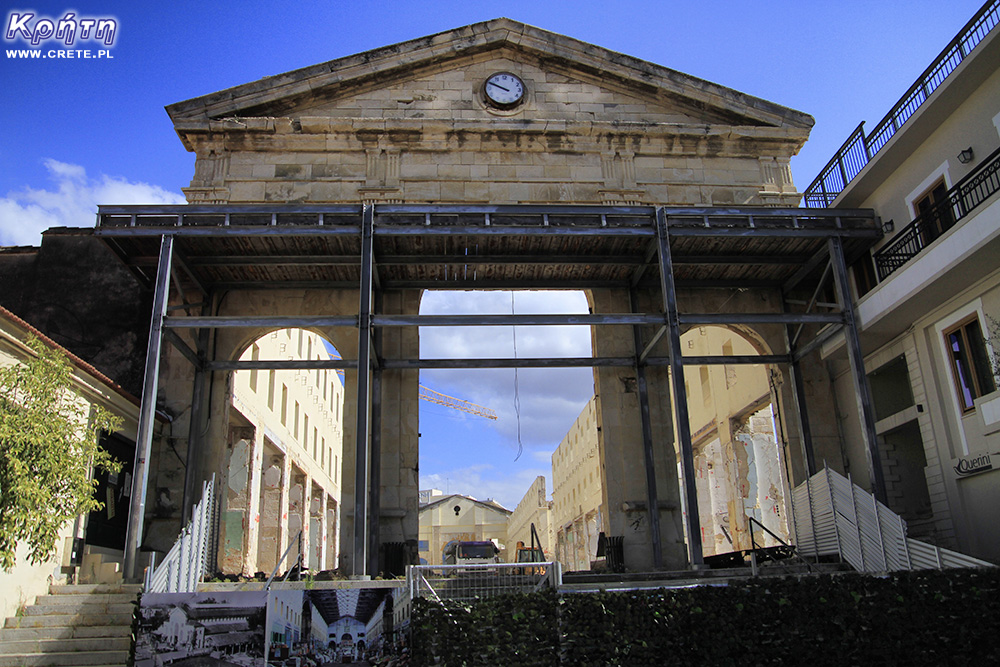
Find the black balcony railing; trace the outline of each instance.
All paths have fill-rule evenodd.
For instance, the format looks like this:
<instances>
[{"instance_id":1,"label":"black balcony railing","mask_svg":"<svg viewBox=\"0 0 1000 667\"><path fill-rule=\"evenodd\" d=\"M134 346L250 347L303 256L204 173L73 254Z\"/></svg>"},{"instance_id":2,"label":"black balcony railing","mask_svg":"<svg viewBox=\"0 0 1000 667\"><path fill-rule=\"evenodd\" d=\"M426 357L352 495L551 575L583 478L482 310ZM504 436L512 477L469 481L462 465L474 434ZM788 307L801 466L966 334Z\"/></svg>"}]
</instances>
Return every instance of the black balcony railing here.
<instances>
[{"instance_id":1,"label":"black balcony railing","mask_svg":"<svg viewBox=\"0 0 1000 667\"><path fill-rule=\"evenodd\" d=\"M1000 22L1000 0L989 0L947 46L879 123L872 132L866 135L863 121L804 192L803 206L810 208L824 208L832 206L835 199L900 128L972 51Z\"/></svg>"},{"instance_id":2,"label":"black balcony railing","mask_svg":"<svg viewBox=\"0 0 1000 667\"><path fill-rule=\"evenodd\" d=\"M890 243L874 253L875 265L879 281L884 280L906 263L1000 189L1000 148L948 191L945 198L931 206L897 234Z\"/></svg>"}]
</instances>

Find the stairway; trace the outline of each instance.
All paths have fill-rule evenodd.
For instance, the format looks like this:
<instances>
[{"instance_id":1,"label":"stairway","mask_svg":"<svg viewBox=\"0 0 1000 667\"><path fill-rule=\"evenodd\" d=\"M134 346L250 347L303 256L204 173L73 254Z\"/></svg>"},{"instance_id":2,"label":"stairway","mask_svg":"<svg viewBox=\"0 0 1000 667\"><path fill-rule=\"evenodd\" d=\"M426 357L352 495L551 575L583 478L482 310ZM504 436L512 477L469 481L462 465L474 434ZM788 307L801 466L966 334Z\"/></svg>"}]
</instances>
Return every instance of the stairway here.
<instances>
[{"instance_id":1,"label":"stairway","mask_svg":"<svg viewBox=\"0 0 1000 667\"><path fill-rule=\"evenodd\" d=\"M33 605L26 608L24 615L8 618L0 632L0 667L58 666L65 667L89 666L110 667L124 667L128 661L131 639L131 627L135 600L141 589L140 585L52 585L48 595L39 596Z\"/></svg>"}]
</instances>

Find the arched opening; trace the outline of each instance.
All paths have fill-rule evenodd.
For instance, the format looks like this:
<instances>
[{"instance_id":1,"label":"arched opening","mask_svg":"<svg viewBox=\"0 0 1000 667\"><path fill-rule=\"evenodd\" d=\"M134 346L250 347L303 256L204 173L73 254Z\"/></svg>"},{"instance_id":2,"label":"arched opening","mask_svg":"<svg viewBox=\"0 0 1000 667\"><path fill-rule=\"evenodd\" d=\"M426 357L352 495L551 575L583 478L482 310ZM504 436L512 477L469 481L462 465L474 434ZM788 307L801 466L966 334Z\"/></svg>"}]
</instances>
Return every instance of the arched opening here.
<instances>
[{"instance_id":1,"label":"arched opening","mask_svg":"<svg viewBox=\"0 0 1000 667\"><path fill-rule=\"evenodd\" d=\"M777 540L760 529L761 525L785 541L788 535L787 506L788 486L783 452L781 448L770 368L764 364L687 365L684 372L690 430L692 438L702 546L705 557L749 549L753 546L774 546ZM682 349L687 356L749 356L766 353L760 342L742 330L715 326L692 327L681 336Z\"/></svg>"},{"instance_id":2,"label":"arched opening","mask_svg":"<svg viewBox=\"0 0 1000 667\"><path fill-rule=\"evenodd\" d=\"M220 563L225 571L252 575L291 568L300 556L302 566L314 572L337 568L342 480L345 387L343 373L332 369L251 368L233 372L229 384L229 435L224 482L221 486ZM341 357L331 342L315 331L287 328L267 332L248 343L239 356L240 362L311 361L323 362ZM290 555L280 561L287 549Z\"/></svg>"},{"instance_id":3,"label":"arched opening","mask_svg":"<svg viewBox=\"0 0 1000 667\"><path fill-rule=\"evenodd\" d=\"M481 502L469 512L420 511L419 559L432 564L441 563L444 546L452 541L498 540L503 561L513 561L517 541L529 542L528 531L532 522L544 535L547 552L555 542L553 517L518 523L500 522L502 513L508 515L526 505L544 512L551 506L550 493L554 495L553 454L594 396L594 374L590 367L495 368L426 368L420 372L421 393L431 390L457 400L420 401L420 472L421 508L457 494ZM593 356L590 326L504 326L420 327L420 359L525 359ZM420 315L489 315L588 314L588 300L583 291L494 291L428 291L423 294ZM529 489L542 477L541 498L529 498ZM497 419L485 417L492 410ZM599 489L600 479L590 481Z\"/></svg>"}]
</instances>

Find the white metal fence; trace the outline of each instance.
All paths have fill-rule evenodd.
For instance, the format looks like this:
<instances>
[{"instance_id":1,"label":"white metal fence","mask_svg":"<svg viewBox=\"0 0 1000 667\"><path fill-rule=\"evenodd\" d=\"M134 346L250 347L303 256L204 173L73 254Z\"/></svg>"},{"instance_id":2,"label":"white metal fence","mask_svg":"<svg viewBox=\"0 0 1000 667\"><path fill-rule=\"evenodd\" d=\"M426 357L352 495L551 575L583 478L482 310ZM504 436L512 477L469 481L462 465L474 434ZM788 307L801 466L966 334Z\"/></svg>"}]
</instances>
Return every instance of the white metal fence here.
<instances>
[{"instance_id":1,"label":"white metal fence","mask_svg":"<svg viewBox=\"0 0 1000 667\"><path fill-rule=\"evenodd\" d=\"M846 478L827 468L808 479L793 490L794 531L797 551L800 555L813 557L838 555L857 571L870 572L922 569L993 566L991 563L906 537L906 522L897 514Z\"/></svg>"},{"instance_id":2,"label":"white metal fence","mask_svg":"<svg viewBox=\"0 0 1000 667\"><path fill-rule=\"evenodd\" d=\"M561 585L561 569L558 562L540 563L511 563L464 565L412 566L408 568L407 581L410 598L425 597L437 600L451 599L467 600L514 593L528 593L547 588L556 588Z\"/></svg>"},{"instance_id":3,"label":"white metal fence","mask_svg":"<svg viewBox=\"0 0 1000 667\"><path fill-rule=\"evenodd\" d=\"M146 570L144 588L146 593L194 593L204 574L211 527L215 475L212 479L203 483L202 499L193 509L191 521L184 527L179 538L159 566L155 566L155 559Z\"/></svg>"}]
</instances>

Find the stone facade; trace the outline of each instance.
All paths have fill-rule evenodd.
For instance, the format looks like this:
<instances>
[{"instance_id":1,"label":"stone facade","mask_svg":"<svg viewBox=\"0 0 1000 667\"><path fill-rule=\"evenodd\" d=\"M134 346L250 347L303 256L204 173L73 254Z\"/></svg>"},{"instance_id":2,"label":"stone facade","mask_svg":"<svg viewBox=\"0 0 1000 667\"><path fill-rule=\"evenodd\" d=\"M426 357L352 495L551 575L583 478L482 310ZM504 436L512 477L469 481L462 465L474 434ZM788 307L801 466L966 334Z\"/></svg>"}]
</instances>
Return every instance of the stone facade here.
<instances>
[{"instance_id":1,"label":"stone facade","mask_svg":"<svg viewBox=\"0 0 1000 667\"><path fill-rule=\"evenodd\" d=\"M190 203L359 203L796 205L799 199L787 163L804 143L814 120L807 115L656 65L505 19L497 19L317 65L169 106L167 110L184 145L196 155L195 175L186 193ZM642 519L645 477L637 395L627 389L622 370L602 369L595 372L600 422L604 529L609 535L625 535L629 568L652 566L648 520ZM390 371L382 377L381 492L379 542L412 542L417 534L417 371ZM241 291L228 296L218 314L325 315L358 313L357 291L332 289L320 292ZM680 568L686 561L673 452L664 447L655 458L664 563ZM674 440L667 370L648 370L654 436L659 443ZM353 570L354 453L349 446L343 464L341 539L345 568ZM497 71L514 73L525 83L522 103L499 109L484 97L484 80ZM594 330L595 355L634 356L632 335L606 329ZM417 358L418 343L416 330L387 330L383 341L388 357ZM594 313L628 312L629 296L626 290L593 290ZM224 443L225 388L210 394L209 439ZM383 314L416 314L419 292L384 292ZM346 373L344 439L352 444L358 412L354 372ZM217 335L218 358L235 358L260 331ZM356 333L335 329L323 332L349 359L356 347ZM210 451L196 463L202 476L225 467L222 453ZM655 294L641 293L639 308L661 310Z\"/></svg>"}]
</instances>

